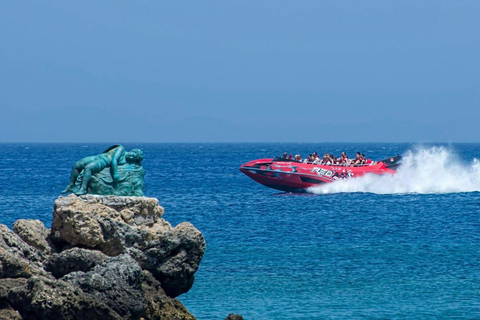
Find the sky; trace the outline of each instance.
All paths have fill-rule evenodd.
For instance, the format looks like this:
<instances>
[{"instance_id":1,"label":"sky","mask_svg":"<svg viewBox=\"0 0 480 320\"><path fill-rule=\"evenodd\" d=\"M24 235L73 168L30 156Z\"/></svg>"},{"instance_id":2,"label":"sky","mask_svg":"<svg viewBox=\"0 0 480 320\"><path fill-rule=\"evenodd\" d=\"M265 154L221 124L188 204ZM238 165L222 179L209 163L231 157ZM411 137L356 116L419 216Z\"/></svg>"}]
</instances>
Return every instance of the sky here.
<instances>
[{"instance_id":1,"label":"sky","mask_svg":"<svg viewBox=\"0 0 480 320\"><path fill-rule=\"evenodd\" d=\"M284 1L280 0L250 1L215 0L205 1L22 1L4 0L0 6L0 142L357 142L480 142L480 1L409 0L401 1Z\"/></svg>"}]
</instances>

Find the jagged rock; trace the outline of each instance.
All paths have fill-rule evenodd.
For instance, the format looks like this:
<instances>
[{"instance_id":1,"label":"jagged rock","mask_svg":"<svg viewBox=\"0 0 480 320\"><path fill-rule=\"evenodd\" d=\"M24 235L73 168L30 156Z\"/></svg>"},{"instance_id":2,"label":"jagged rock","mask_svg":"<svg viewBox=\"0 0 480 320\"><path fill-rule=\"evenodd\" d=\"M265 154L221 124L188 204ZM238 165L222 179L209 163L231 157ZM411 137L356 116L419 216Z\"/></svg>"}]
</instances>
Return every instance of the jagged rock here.
<instances>
[{"instance_id":1,"label":"jagged rock","mask_svg":"<svg viewBox=\"0 0 480 320\"><path fill-rule=\"evenodd\" d=\"M170 296L175 297L188 291L193 284L195 271L197 271L205 249L205 242L202 234L190 223L181 223L176 227L162 235L161 239L156 240L149 242L149 246L143 252L143 257L135 256L143 268L149 270L161 283L166 293Z\"/></svg>"},{"instance_id":2,"label":"jagged rock","mask_svg":"<svg viewBox=\"0 0 480 320\"><path fill-rule=\"evenodd\" d=\"M28 279L22 278L7 278L5 279L0 279L0 301L4 301L7 296L9 291L14 288L21 287L22 287L26 284L27 280Z\"/></svg>"},{"instance_id":3,"label":"jagged rock","mask_svg":"<svg viewBox=\"0 0 480 320\"><path fill-rule=\"evenodd\" d=\"M22 287L26 284L27 280L23 278L10 278L6 279L0 279L0 319L13 319L11 320L21 319L20 315L17 311L13 309L6 299L9 291L14 288Z\"/></svg>"},{"instance_id":4,"label":"jagged rock","mask_svg":"<svg viewBox=\"0 0 480 320\"><path fill-rule=\"evenodd\" d=\"M84 292L90 294L98 300L104 302L118 314L123 318L135 318L141 315L143 310L143 304L141 290L141 285L143 281L143 275L142 270L136 261L128 255L124 254L116 257L106 259L102 264L96 266L91 270L87 272L77 272L71 273L63 277L62 280L73 285L75 287L79 288Z\"/></svg>"},{"instance_id":5,"label":"jagged rock","mask_svg":"<svg viewBox=\"0 0 480 320\"><path fill-rule=\"evenodd\" d=\"M190 223L183 223L174 228L162 218L163 210L156 199L132 197L102 196L71 196L56 200L51 233L46 237L44 225L32 220L22 220L15 224L17 234L0 224L0 319L90 319L154 319L191 320L195 319L175 297L189 290L193 282L195 273L205 250L205 241L202 234ZM52 247L49 241L53 241L58 247Z\"/></svg>"},{"instance_id":6,"label":"jagged rock","mask_svg":"<svg viewBox=\"0 0 480 320\"><path fill-rule=\"evenodd\" d=\"M156 319L160 320L164 319L181 320L195 320L195 317L193 317L178 299L168 297L164 292L159 281L157 281L149 271L143 270L144 277L144 281L142 284L142 291L144 295L144 299L145 319Z\"/></svg>"},{"instance_id":7,"label":"jagged rock","mask_svg":"<svg viewBox=\"0 0 480 320\"><path fill-rule=\"evenodd\" d=\"M78 272L70 273L61 279L79 288L84 292L93 296L100 301L104 302L111 308L121 317L125 319L137 319L141 317L148 319L195 319L176 299L168 298L162 289L159 282L153 278L151 274L143 271L135 260L127 254L125 254L115 257L107 258L103 263L96 266L88 272Z\"/></svg>"},{"instance_id":8,"label":"jagged rock","mask_svg":"<svg viewBox=\"0 0 480 320\"><path fill-rule=\"evenodd\" d=\"M22 277L27 278L33 275L46 274L41 263L42 257L40 251L30 246L26 243L16 234L4 225L0 225L0 278L15 278Z\"/></svg>"},{"instance_id":9,"label":"jagged rock","mask_svg":"<svg viewBox=\"0 0 480 320\"><path fill-rule=\"evenodd\" d=\"M145 225L151 225L157 221L164 213L164 208L158 205L158 199L145 197L132 197L110 196L104 196L84 195L79 197L86 203L91 205L96 204L102 204L109 208L116 210L118 212L122 213L122 211L128 210L132 215L132 220L128 219L124 221L130 224L134 223L138 226Z\"/></svg>"},{"instance_id":10,"label":"jagged rock","mask_svg":"<svg viewBox=\"0 0 480 320\"><path fill-rule=\"evenodd\" d=\"M107 256L100 251L77 248L73 248L64 251L58 254L52 254L45 263L45 269L53 274L56 278L60 278L67 274L78 271L86 272L88 271L97 265L103 263Z\"/></svg>"},{"instance_id":11,"label":"jagged rock","mask_svg":"<svg viewBox=\"0 0 480 320\"><path fill-rule=\"evenodd\" d=\"M5 279L0 279L0 301L4 300L7 296L9 291L14 288L23 287L27 283L27 279L23 278L7 278Z\"/></svg>"},{"instance_id":12,"label":"jagged rock","mask_svg":"<svg viewBox=\"0 0 480 320\"><path fill-rule=\"evenodd\" d=\"M243 316L234 314L229 314L227 318L224 320L244 320Z\"/></svg>"},{"instance_id":13,"label":"jagged rock","mask_svg":"<svg viewBox=\"0 0 480 320\"><path fill-rule=\"evenodd\" d=\"M146 271L142 271L139 265L129 255L125 254L117 257L111 257L87 272L73 272L58 280L54 280L44 277L33 277L29 279L26 285L11 289L7 297L7 302L22 315L24 319L87 319L91 320L110 319L156 319L191 320L195 319L183 306L178 300L167 297L163 291L158 281Z\"/></svg>"},{"instance_id":14,"label":"jagged rock","mask_svg":"<svg viewBox=\"0 0 480 320\"><path fill-rule=\"evenodd\" d=\"M52 226L52 239L62 240L73 246L80 245L92 248L102 245L104 251L111 251L110 255L118 255L118 245L123 246L125 241L132 241L132 237L141 242L157 238L159 234L171 229L171 225L160 217L165 213L163 208L158 205L158 200L153 198L137 197L102 196L86 195L78 197L72 194L66 197L59 197L55 202ZM133 228L122 226L124 224Z\"/></svg>"},{"instance_id":15,"label":"jagged rock","mask_svg":"<svg viewBox=\"0 0 480 320\"><path fill-rule=\"evenodd\" d=\"M22 320L22 318L20 314L15 310L6 302L0 302L0 319L5 320Z\"/></svg>"},{"instance_id":16,"label":"jagged rock","mask_svg":"<svg viewBox=\"0 0 480 320\"><path fill-rule=\"evenodd\" d=\"M40 276L28 279L27 284L23 287L11 289L8 294L7 300L10 305L21 314L22 318L26 320L55 319L75 320L80 319L90 319L88 320L100 319L117 320L122 318L116 312L101 301L97 300L93 296L84 294L81 290L64 281L49 278Z\"/></svg>"},{"instance_id":17,"label":"jagged rock","mask_svg":"<svg viewBox=\"0 0 480 320\"><path fill-rule=\"evenodd\" d=\"M87 319L91 320L116 319L146 319L196 320L178 300L167 296L164 292L159 282L147 271L142 271L137 262L125 254L120 256L108 258L87 272L80 271L71 273L58 280L52 278L40 276L34 276L29 279L0 279L0 320L16 316L11 319Z\"/></svg>"},{"instance_id":18,"label":"jagged rock","mask_svg":"<svg viewBox=\"0 0 480 320\"><path fill-rule=\"evenodd\" d=\"M49 231L40 220L33 220L19 219L13 224L13 229L20 237L23 240L28 244L45 253L48 254L51 252L51 248L47 240L48 234L49 236Z\"/></svg>"},{"instance_id":19,"label":"jagged rock","mask_svg":"<svg viewBox=\"0 0 480 320\"><path fill-rule=\"evenodd\" d=\"M9 253L17 255L28 260L35 261L41 261L42 257L41 253L36 249L30 246L25 242L15 233L6 226L0 223L0 248Z\"/></svg>"},{"instance_id":20,"label":"jagged rock","mask_svg":"<svg viewBox=\"0 0 480 320\"><path fill-rule=\"evenodd\" d=\"M90 195L77 197L73 195L56 199L52 227L52 237L58 241L62 241L71 246L84 246L98 250L110 256L114 256L124 253L128 253L140 263L141 267L150 271L162 283L162 287L169 296L174 297L186 292L191 288L194 280L194 274L197 270L205 249L205 241L202 234L189 223L184 223L172 228L168 222L161 218L164 210L158 204L158 199L139 197L97 196Z\"/></svg>"}]
</instances>

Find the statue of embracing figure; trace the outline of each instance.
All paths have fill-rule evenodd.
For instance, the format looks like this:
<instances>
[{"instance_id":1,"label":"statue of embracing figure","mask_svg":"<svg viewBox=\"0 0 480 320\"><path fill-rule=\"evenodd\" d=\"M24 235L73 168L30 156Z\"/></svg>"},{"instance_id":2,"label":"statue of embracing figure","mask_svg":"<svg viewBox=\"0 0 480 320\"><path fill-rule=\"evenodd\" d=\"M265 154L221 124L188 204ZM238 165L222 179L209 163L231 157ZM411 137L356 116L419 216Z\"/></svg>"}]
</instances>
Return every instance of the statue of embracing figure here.
<instances>
[{"instance_id":1,"label":"statue of embracing figure","mask_svg":"<svg viewBox=\"0 0 480 320\"><path fill-rule=\"evenodd\" d=\"M62 193L72 192L78 195L89 193L106 195L106 194L143 196L143 169L140 163L144 158L142 150L138 149L132 149L128 153L122 145L115 145L110 147L98 155L85 157L75 163L72 168L69 184ZM120 171L124 176L120 178Z\"/></svg>"}]
</instances>

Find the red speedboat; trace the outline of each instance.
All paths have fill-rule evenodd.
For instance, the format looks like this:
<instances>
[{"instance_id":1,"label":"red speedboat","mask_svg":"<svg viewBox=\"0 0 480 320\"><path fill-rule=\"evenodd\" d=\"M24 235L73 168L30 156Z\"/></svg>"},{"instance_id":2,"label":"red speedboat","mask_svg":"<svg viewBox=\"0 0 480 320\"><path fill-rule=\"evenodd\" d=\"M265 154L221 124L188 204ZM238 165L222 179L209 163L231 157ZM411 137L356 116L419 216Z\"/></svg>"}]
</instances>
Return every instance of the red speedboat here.
<instances>
[{"instance_id":1,"label":"red speedboat","mask_svg":"<svg viewBox=\"0 0 480 320\"><path fill-rule=\"evenodd\" d=\"M369 173L378 175L385 174L393 174L401 162L401 156L396 156L390 158L363 165L357 165L353 166L347 165L328 165L304 163L293 160L277 157L273 159L261 159L248 162L242 165L239 170L257 182L271 188L289 192L299 192L306 191L307 188L319 185L353 177L359 177Z\"/></svg>"}]
</instances>

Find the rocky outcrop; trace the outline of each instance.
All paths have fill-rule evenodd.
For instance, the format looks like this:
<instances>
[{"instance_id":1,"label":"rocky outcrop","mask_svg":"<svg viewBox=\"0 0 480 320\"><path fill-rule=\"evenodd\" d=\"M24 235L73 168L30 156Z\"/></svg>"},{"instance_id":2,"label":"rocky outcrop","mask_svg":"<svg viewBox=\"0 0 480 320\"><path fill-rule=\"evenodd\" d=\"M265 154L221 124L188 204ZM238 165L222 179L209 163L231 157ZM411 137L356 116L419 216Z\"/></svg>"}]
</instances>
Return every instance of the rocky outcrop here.
<instances>
[{"instance_id":1,"label":"rocky outcrop","mask_svg":"<svg viewBox=\"0 0 480 320\"><path fill-rule=\"evenodd\" d=\"M19 235L21 239L31 246L32 246L42 252L47 253L51 253L52 248L47 240L50 230L46 228L43 223L39 220L32 220L20 219L15 222L13 226L13 230Z\"/></svg>"},{"instance_id":2,"label":"rocky outcrop","mask_svg":"<svg viewBox=\"0 0 480 320\"><path fill-rule=\"evenodd\" d=\"M173 228L168 222L161 218L164 212L163 208L159 206L158 199L139 197L95 196L90 195L78 197L74 195L66 197L60 197L55 203L51 233L53 240L64 247L79 246L97 250L109 256L114 256L127 253L135 259L143 269L150 271L156 279L160 281L167 295L174 297L186 292L191 288L194 280L194 275L197 270L205 249L205 242L202 234L190 223L183 223Z\"/></svg>"},{"instance_id":3,"label":"rocky outcrop","mask_svg":"<svg viewBox=\"0 0 480 320\"><path fill-rule=\"evenodd\" d=\"M10 306L6 299L9 292L12 289L25 286L27 280L23 278L8 278L4 279L0 279L0 319L13 319L11 320L23 319L18 312Z\"/></svg>"},{"instance_id":4,"label":"rocky outcrop","mask_svg":"<svg viewBox=\"0 0 480 320\"><path fill-rule=\"evenodd\" d=\"M103 263L108 256L99 251L79 248L71 248L60 253L51 255L47 260L45 264L45 269L50 272L51 272L54 277L59 278L70 273L78 271L87 272L98 264Z\"/></svg>"},{"instance_id":5,"label":"rocky outcrop","mask_svg":"<svg viewBox=\"0 0 480 320\"><path fill-rule=\"evenodd\" d=\"M229 314L227 318L224 320L244 320L243 316L234 314Z\"/></svg>"},{"instance_id":6,"label":"rocky outcrop","mask_svg":"<svg viewBox=\"0 0 480 320\"><path fill-rule=\"evenodd\" d=\"M43 256L39 250L30 246L26 243L16 234L4 225L0 225L0 279L5 278L15 278L22 277L26 278L35 275L40 275L45 274L42 264Z\"/></svg>"},{"instance_id":7,"label":"rocky outcrop","mask_svg":"<svg viewBox=\"0 0 480 320\"><path fill-rule=\"evenodd\" d=\"M121 319L120 315L107 305L93 296L85 293L81 290L64 281L53 279L49 277L31 277L25 286L12 289L8 292L7 300L11 307L19 312L23 319Z\"/></svg>"},{"instance_id":8,"label":"rocky outcrop","mask_svg":"<svg viewBox=\"0 0 480 320\"><path fill-rule=\"evenodd\" d=\"M50 233L39 220L18 220L14 226L15 233L0 224L0 318L39 319L195 319L175 297L190 290L205 249L205 242L201 233L191 223L182 223L174 228L162 218L164 211L156 199L140 197L98 196L87 195L78 197L72 195L58 198L55 202L52 226Z\"/></svg>"}]
</instances>

